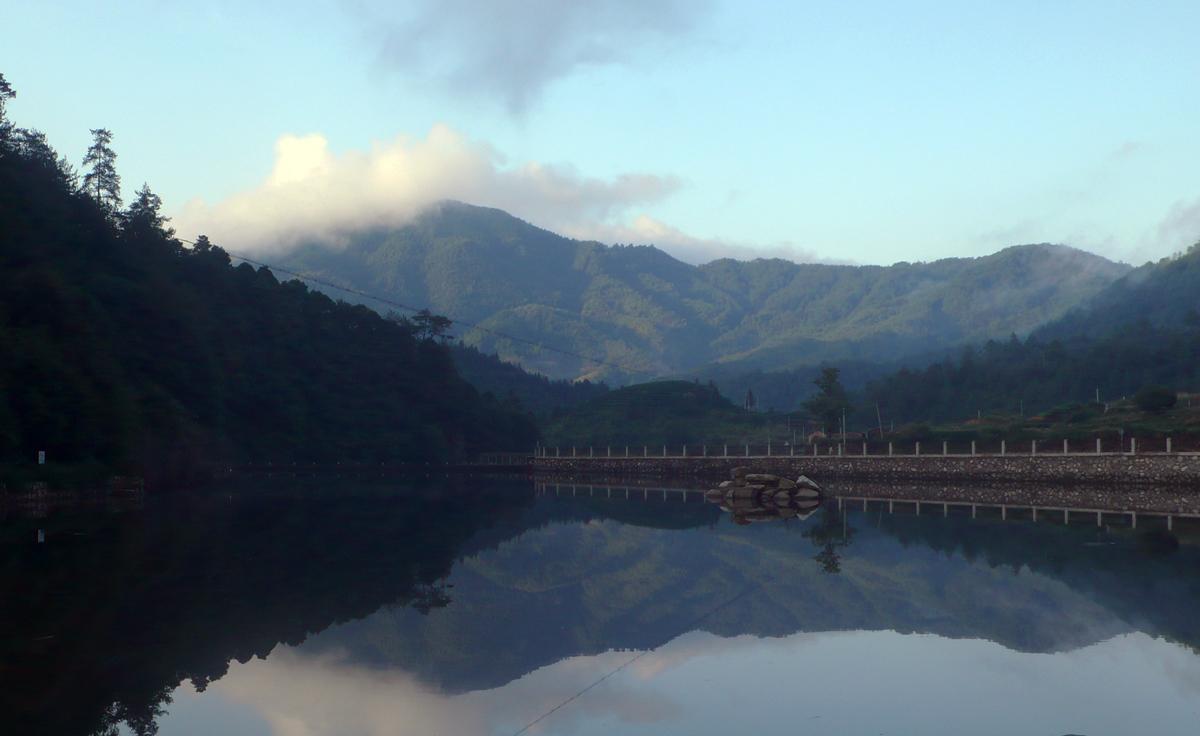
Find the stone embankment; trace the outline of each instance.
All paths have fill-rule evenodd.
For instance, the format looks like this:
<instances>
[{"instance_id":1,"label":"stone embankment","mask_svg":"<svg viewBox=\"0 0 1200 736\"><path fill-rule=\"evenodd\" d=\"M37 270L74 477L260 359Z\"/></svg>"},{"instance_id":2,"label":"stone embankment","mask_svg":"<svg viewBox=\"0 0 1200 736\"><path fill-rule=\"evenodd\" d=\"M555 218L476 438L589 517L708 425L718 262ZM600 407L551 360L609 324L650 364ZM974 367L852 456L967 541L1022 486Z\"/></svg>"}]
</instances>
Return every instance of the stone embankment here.
<instances>
[{"instance_id":1,"label":"stone embankment","mask_svg":"<svg viewBox=\"0 0 1200 736\"><path fill-rule=\"evenodd\" d=\"M579 477L597 476L628 477L691 478L702 480L726 479L736 466L749 466L756 472L791 477L806 475L823 483L829 480L849 480L888 483L966 482L978 483L1129 484L1191 486L1200 492L1200 454L1074 454L1070 455L940 456L698 457L577 457L535 457L534 472Z\"/></svg>"}]
</instances>

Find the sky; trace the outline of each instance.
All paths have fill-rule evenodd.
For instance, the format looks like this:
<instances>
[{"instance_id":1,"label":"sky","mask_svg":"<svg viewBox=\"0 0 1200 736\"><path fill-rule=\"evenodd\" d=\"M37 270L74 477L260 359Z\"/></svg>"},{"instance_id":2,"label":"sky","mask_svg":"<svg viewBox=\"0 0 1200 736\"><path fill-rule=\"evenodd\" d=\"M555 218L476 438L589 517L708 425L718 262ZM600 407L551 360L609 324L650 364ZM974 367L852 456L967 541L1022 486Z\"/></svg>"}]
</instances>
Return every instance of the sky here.
<instances>
[{"instance_id":1,"label":"sky","mask_svg":"<svg viewBox=\"0 0 1200 736\"><path fill-rule=\"evenodd\" d=\"M1166 256L1200 240L1200 94L1200 2L825 3L706 0L405 0L72 2L6 3L0 69L19 94L8 109L16 123L43 130L62 155L79 162L95 126L112 129L126 196L146 181L158 192L182 237L204 232L227 248L268 252L311 237L335 244L359 227L401 224L432 201L448 198L497 207L559 233L611 243L650 243L694 264L722 256L881 264L980 255L1025 242L1061 242L1134 264Z\"/></svg>"}]
</instances>

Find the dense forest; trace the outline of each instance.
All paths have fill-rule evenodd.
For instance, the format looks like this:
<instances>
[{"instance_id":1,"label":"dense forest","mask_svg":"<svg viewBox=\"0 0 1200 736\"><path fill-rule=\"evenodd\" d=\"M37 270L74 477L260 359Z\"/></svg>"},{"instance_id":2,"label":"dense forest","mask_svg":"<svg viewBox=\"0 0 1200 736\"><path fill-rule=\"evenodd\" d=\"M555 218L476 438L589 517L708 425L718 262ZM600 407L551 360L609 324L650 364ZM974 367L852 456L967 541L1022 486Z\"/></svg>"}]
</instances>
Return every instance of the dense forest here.
<instances>
[{"instance_id":1,"label":"dense forest","mask_svg":"<svg viewBox=\"0 0 1200 736\"><path fill-rule=\"evenodd\" d=\"M111 132L97 128L81 175L53 150L42 133L13 125L0 108L0 468L32 464L38 451L46 451L51 466L141 472L154 479L180 478L214 463L443 461L468 457L483 450L530 449L538 438L533 419L517 406L481 394L457 374L449 350L411 321L386 319L366 307L338 302L295 281L280 282L268 269L233 264L227 253L201 236L190 249L177 239L160 212L160 199L145 185L124 208ZM0 76L0 102L14 95Z\"/></svg>"},{"instance_id":2,"label":"dense forest","mask_svg":"<svg viewBox=\"0 0 1200 736\"><path fill-rule=\"evenodd\" d=\"M860 401L860 417L869 423L877 402L894 422L934 422L960 420L982 413L1032 414L1065 404L1115 401L1156 385L1175 391L1196 391L1200 384L1200 243L1185 253L1138 270L1103 293L1103 298L1022 340L990 341L981 346L964 348L959 358L934 362L922 370L902 369L884 378L870 382Z\"/></svg>"}]
</instances>

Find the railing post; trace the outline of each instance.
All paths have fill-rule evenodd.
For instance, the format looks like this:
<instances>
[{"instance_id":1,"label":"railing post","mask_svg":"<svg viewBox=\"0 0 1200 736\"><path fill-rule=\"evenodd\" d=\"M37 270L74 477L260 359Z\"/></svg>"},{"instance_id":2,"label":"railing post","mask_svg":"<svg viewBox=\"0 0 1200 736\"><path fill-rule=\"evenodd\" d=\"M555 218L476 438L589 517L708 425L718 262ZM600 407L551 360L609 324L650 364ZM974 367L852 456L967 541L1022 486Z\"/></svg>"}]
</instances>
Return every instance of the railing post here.
<instances>
[{"instance_id":1,"label":"railing post","mask_svg":"<svg viewBox=\"0 0 1200 736\"><path fill-rule=\"evenodd\" d=\"M1063 444L1063 454L1065 455L1069 454L1069 440L1064 437Z\"/></svg>"},{"instance_id":2,"label":"railing post","mask_svg":"<svg viewBox=\"0 0 1200 736\"><path fill-rule=\"evenodd\" d=\"M1006 440L1002 440L1001 442L1000 455L1002 456L1006 455Z\"/></svg>"},{"instance_id":3,"label":"railing post","mask_svg":"<svg viewBox=\"0 0 1200 736\"><path fill-rule=\"evenodd\" d=\"M644 457L648 457L648 446L644 445L643 450L643 455Z\"/></svg>"},{"instance_id":4,"label":"railing post","mask_svg":"<svg viewBox=\"0 0 1200 736\"><path fill-rule=\"evenodd\" d=\"M594 447L590 446L589 447L589 458L594 458Z\"/></svg>"},{"instance_id":5,"label":"railing post","mask_svg":"<svg viewBox=\"0 0 1200 736\"><path fill-rule=\"evenodd\" d=\"M918 441L916 442L915 443L915 456L920 456L920 442Z\"/></svg>"},{"instance_id":6,"label":"railing post","mask_svg":"<svg viewBox=\"0 0 1200 736\"><path fill-rule=\"evenodd\" d=\"M1102 442L1101 438L1097 437L1095 441L1096 451L1097 455L1101 454L1102 450Z\"/></svg>"},{"instance_id":7,"label":"railing post","mask_svg":"<svg viewBox=\"0 0 1200 736\"><path fill-rule=\"evenodd\" d=\"M767 448L767 457L771 457L771 443L768 439Z\"/></svg>"},{"instance_id":8,"label":"railing post","mask_svg":"<svg viewBox=\"0 0 1200 736\"><path fill-rule=\"evenodd\" d=\"M1031 441L1031 455L1037 455L1037 440L1035 439Z\"/></svg>"},{"instance_id":9,"label":"railing post","mask_svg":"<svg viewBox=\"0 0 1200 736\"><path fill-rule=\"evenodd\" d=\"M794 443L790 444L789 445L789 456L794 458L795 454L795 447Z\"/></svg>"},{"instance_id":10,"label":"railing post","mask_svg":"<svg viewBox=\"0 0 1200 736\"><path fill-rule=\"evenodd\" d=\"M723 447L723 455L724 457L728 457L729 453L728 452L728 444L724 444Z\"/></svg>"},{"instance_id":11,"label":"railing post","mask_svg":"<svg viewBox=\"0 0 1200 736\"><path fill-rule=\"evenodd\" d=\"M943 453L943 457L948 455L948 442L944 440L942 444Z\"/></svg>"},{"instance_id":12,"label":"railing post","mask_svg":"<svg viewBox=\"0 0 1200 736\"><path fill-rule=\"evenodd\" d=\"M972 439L971 444L971 455L974 456L976 455L976 441Z\"/></svg>"},{"instance_id":13,"label":"railing post","mask_svg":"<svg viewBox=\"0 0 1200 736\"><path fill-rule=\"evenodd\" d=\"M1131 437L1131 448L1130 455L1136 455L1137 447L1136 442L1136 438Z\"/></svg>"},{"instance_id":14,"label":"railing post","mask_svg":"<svg viewBox=\"0 0 1200 736\"><path fill-rule=\"evenodd\" d=\"M663 458L667 457L667 447L664 443L662 454Z\"/></svg>"},{"instance_id":15,"label":"railing post","mask_svg":"<svg viewBox=\"0 0 1200 736\"><path fill-rule=\"evenodd\" d=\"M624 449L624 454L627 459L630 455L629 447L627 444Z\"/></svg>"},{"instance_id":16,"label":"railing post","mask_svg":"<svg viewBox=\"0 0 1200 736\"><path fill-rule=\"evenodd\" d=\"M687 446L685 443L682 448L682 457L687 457Z\"/></svg>"},{"instance_id":17,"label":"railing post","mask_svg":"<svg viewBox=\"0 0 1200 736\"><path fill-rule=\"evenodd\" d=\"M864 439L862 447L862 454L865 458L866 457L868 453L868 445L866 440Z\"/></svg>"},{"instance_id":18,"label":"railing post","mask_svg":"<svg viewBox=\"0 0 1200 736\"><path fill-rule=\"evenodd\" d=\"M702 457L707 457L707 446L706 444L702 444Z\"/></svg>"},{"instance_id":19,"label":"railing post","mask_svg":"<svg viewBox=\"0 0 1200 736\"><path fill-rule=\"evenodd\" d=\"M812 446L813 450L813 457L816 457L818 453L818 448L816 443L814 442Z\"/></svg>"},{"instance_id":20,"label":"railing post","mask_svg":"<svg viewBox=\"0 0 1200 736\"><path fill-rule=\"evenodd\" d=\"M749 443L745 443L745 456L749 458L750 452Z\"/></svg>"},{"instance_id":21,"label":"railing post","mask_svg":"<svg viewBox=\"0 0 1200 736\"><path fill-rule=\"evenodd\" d=\"M894 451L893 442L889 441L888 444L888 453L889 457L894 455Z\"/></svg>"},{"instance_id":22,"label":"railing post","mask_svg":"<svg viewBox=\"0 0 1200 736\"><path fill-rule=\"evenodd\" d=\"M577 457L577 448L574 446L572 446L572 458Z\"/></svg>"},{"instance_id":23,"label":"railing post","mask_svg":"<svg viewBox=\"0 0 1200 736\"><path fill-rule=\"evenodd\" d=\"M1171 455L1172 451L1172 438L1167 436L1166 441L1166 453Z\"/></svg>"},{"instance_id":24,"label":"railing post","mask_svg":"<svg viewBox=\"0 0 1200 736\"><path fill-rule=\"evenodd\" d=\"M607 455L610 459L612 456L611 446L607 446Z\"/></svg>"}]
</instances>

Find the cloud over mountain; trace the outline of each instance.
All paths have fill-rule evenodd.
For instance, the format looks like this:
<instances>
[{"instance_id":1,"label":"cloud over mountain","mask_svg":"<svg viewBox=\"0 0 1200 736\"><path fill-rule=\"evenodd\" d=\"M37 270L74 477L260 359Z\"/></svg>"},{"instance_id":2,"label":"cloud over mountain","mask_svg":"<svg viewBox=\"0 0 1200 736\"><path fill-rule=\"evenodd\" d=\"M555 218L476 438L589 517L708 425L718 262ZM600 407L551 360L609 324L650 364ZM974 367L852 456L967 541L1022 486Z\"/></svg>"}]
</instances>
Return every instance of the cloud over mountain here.
<instances>
[{"instance_id":1,"label":"cloud over mountain","mask_svg":"<svg viewBox=\"0 0 1200 736\"><path fill-rule=\"evenodd\" d=\"M693 265L724 257L780 257L800 262L821 260L815 253L786 243L763 246L691 235L649 214L645 209L666 199L682 188L682 182L674 176L632 172L605 179L588 176L570 166L533 162L510 165L503 155L487 144L472 140L444 125L434 126L423 139L400 136L362 150L334 151L323 134L283 135L276 141L273 167L260 184L215 203L192 199L174 214L173 224L184 238L204 234L235 252L280 253L301 242L319 242L336 247L363 229L401 227L436 201L455 200L502 209L536 225L577 239L654 245Z\"/></svg>"},{"instance_id":2,"label":"cloud over mountain","mask_svg":"<svg viewBox=\"0 0 1200 736\"><path fill-rule=\"evenodd\" d=\"M631 209L661 200L677 190L680 182L673 177L629 172L608 180L584 176L570 167L531 162L507 167L502 156L487 144L471 141L446 126L437 125L422 140L401 136L363 150L334 153L324 135L284 135L277 141L273 168L262 184L212 205L199 199L187 203L175 217L175 225L186 238L203 232L229 248L265 252L284 250L301 240L318 240L337 246L347 234L369 228L402 225L434 201L453 199L504 209L544 227L582 235L599 223L619 223Z\"/></svg>"}]
</instances>

